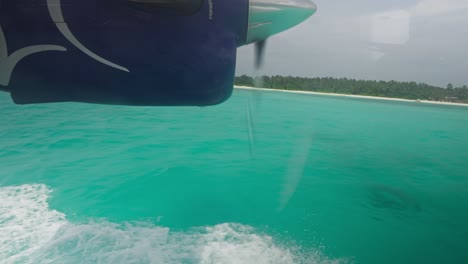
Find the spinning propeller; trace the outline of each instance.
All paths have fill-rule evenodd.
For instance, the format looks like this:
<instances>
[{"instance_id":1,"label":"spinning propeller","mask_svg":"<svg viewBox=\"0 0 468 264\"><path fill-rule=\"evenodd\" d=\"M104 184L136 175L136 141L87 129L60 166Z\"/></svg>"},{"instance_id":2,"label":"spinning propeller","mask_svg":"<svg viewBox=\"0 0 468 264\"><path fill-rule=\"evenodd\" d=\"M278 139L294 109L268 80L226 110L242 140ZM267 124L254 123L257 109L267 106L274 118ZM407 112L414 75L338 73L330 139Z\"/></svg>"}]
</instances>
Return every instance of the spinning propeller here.
<instances>
[{"instance_id":1,"label":"spinning propeller","mask_svg":"<svg viewBox=\"0 0 468 264\"><path fill-rule=\"evenodd\" d=\"M316 5L309 0L249 0L249 11L248 30L246 44L255 43L255 68L258 70L263 64L267 39L271 36L286 30L304 21L312 15L314 14L317 8Z\"/></svg>"},{"instance_id":2,"label":"spinning propeller","mask_svg":"<svg viewBox=\"0 0 468 264\"><path fill-rule=\"evenodd\" d=\"M254 43L254 62L255 70L254 87L264 87L264 78L260 71L264 61L265 50L267 45L267 39L271 36L288 29L304 21L316 12L317 6L309 0L250 0L249 5L249 20L246 44ZM255 130L255 117L251 110L258 109L258 105L261 100L261 94L255 91L252 91L253 98L249 97L247 102L246 117L249 141L249 147L251 155L253 155L256 135ZM254 102L252 106L252 99Z\"/></svg>"}]
</instances>

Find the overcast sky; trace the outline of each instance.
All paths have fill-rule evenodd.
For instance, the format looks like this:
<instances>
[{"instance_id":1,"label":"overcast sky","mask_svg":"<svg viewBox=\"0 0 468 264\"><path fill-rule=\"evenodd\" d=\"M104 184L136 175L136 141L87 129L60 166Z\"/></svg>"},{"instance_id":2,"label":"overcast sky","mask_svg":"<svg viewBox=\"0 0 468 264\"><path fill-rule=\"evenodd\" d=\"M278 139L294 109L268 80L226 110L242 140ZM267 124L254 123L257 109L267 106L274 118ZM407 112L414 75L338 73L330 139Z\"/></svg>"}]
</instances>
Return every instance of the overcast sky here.
<instances>
[{"instance_id":1,"label":"overcast sky","mask_svg":"<svg viewBox=\"0 0 468 264\"><path fill-rule=\"evenodd\" d=\"M302 24L269 39L262 73L269 75L273 74L312 77L323 77L327 76L379 80L390 80L423 82L444 87L450 82L457 86L468 85L468 0L355 0L351 1L335 0L314 0L318 7L317 13ZM238 49L237 74L253 74L253 45Z\"/></svg>"}]
</instances>

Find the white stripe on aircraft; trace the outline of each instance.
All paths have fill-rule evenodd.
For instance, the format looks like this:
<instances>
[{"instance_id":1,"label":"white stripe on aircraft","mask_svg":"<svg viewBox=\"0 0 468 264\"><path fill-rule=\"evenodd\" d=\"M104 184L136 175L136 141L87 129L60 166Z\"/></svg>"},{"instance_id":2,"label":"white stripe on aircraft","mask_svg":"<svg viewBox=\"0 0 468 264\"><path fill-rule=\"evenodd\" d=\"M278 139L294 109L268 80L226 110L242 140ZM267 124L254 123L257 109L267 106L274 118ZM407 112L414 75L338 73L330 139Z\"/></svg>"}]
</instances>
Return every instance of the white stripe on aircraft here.
<instances>
[{"instance_id":1,"label":"white stripe on aircraft","mask_svg":"<svg viewBox=\"0 0 468 264\"><path fill-rule=\"evenodd\" d=\"M65 47L54 45L38 45L26 47L18 50L14 52L10 55L8 55L7 43L1 26L0 27L0 85L5 86L9 85L11 75L17 63L27 56L38 52L49 51L66 51Z\"/></svg>"},{"instance_id":2,"label":"white stripe on aircraft","mask_svg":"<svg viewBox=\"0 0 468 264\"><path fill-rule=\"evenodd\" d=\"M47 4L50 15L59 30L64 36L68 40L76 47L84 53L90 57L108 66L124 71L129 72L127 68L120 66L105 59L94 53L87 48L73 35L64 19L61 8L61 0L47 0Z\"/></svg>"}]
</instances>

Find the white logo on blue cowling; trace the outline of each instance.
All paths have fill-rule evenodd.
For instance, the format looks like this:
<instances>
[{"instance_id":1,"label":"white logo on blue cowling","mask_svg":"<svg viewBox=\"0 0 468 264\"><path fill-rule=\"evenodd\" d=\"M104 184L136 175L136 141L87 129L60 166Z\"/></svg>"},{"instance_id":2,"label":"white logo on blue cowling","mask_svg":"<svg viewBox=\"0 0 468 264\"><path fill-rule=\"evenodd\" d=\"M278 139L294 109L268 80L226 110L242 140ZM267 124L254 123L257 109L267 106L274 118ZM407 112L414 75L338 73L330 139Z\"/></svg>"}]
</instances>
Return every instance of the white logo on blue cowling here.
<instances>
[{"instance_id":1,"label":"white logo on blue cowling","mask_svg":"<svg viewBox=\"0 0 468 264\"><path fill-rule=\"evenodd\" d=\"M128 72L130 71L127 68L120 66L105 59L99 56L88 49L81 43L77 40L68 27L64 20L61 8L61 0L47 0L47 4L50 15L52 19L55 23L60 32L64 35L65 38L69 41L76 47L84 53L90 57L104 64L117 69Z\"/></svg>"},{"instance_id":2,"label":"white logo on blue cowling","mask_svg":"<svg viewBox=\"0 0 468 264\"><path fill-rule=\"evenodd\" d=\"M6 86L9 84L11 75L16 64L25 57L32 54L45 51L66 51L65 47L54 45L38 45L26 47L18 50L9 55L8 54L8 49L3 31L0 25L0 85Z\"/></svg>"},{"instance_id":3,"label":"white logo on blue cowling","mask_svg":"<svg viewBox=\"0 0 468 264\"><path fill-rule=\"evenodd\" d=\"M32 54L45 51L65 51L68 50L64 47L56 45L38 45L26 47L18 50L9 55L8 56L8 51L6 39L0 24L0 85L5 86L9 84L11 76L16 65L20 61L25 57ZM66 39L82 52L97 61L110 67L127 72L130 71L126 68L104 59L87 48L73 35L63 17L61 6L61 0L47 0L47 6L51 17L58 29Z\"/></svg>"}]
</instances>

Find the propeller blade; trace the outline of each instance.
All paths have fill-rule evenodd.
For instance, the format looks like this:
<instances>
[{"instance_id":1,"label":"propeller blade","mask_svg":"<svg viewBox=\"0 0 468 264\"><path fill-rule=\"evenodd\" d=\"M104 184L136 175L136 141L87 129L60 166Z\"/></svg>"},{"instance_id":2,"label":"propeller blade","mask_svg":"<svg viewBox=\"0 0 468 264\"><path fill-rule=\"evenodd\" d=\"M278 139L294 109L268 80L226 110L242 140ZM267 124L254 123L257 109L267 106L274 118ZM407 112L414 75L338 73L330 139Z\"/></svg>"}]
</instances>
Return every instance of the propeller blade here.
<instances>
[{"instance_id":1,"label":"propeller blade","mask_svg":"<svg viewBox=\"0 0 468 264\"><path fill-rule=\"evenodd\" d=\"M256 69L258 69L262 66L263 62L264 51L266 47L266 40L260 40L262 41L255 42L255 65Z\"/></svg>"},{"instance_id":2,"label":"propeller blade","mask_svg":"<svg viewBox=\"0 0 468 264\"><path fill-rule=\"evenodd\" d=\"M249 147L251 158L253 157L256 137L255 126L254 127L255 121L255 117L253 113L251 98L254 93L256 101L255 99L254 105L257 110L258 106L261 99L261 94L257 91L253 91L248 99L246 115L247 125L249 140ZM265 51L266 45L266 40L263 40L255 42L255 66L256 76L253 81L254 81L254 87L260 88L264 86L264 78L261 73L260 69L263 63L263 59Z\"/></svg>"},{"instance_id":3,"label":"propeller blade","mask_svg":"<svg viewBox=\"0 0 468 264\"><path fill-rule=\"evenodd\" d=\"M251 102L251 98L249 96L247 103L246 116L247 128L249 143L249 145L250 156L252 159L254 152L255 136L254 123L253 119Z\"/></svg>"}]
</instances>

